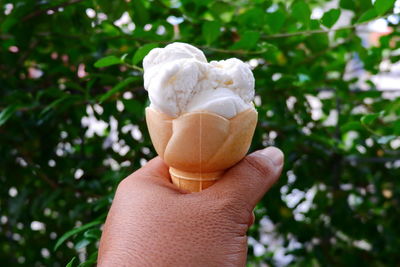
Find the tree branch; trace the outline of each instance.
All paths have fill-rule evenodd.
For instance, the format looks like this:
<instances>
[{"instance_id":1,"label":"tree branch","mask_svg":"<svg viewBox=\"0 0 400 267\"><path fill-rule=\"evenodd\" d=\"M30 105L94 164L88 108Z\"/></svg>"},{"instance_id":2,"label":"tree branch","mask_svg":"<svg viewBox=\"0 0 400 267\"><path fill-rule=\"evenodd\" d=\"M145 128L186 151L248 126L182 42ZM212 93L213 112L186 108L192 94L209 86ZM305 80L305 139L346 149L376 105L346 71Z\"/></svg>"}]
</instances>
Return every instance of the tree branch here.
<instances>
[{"instance_id":1,"label":"tree branch","mask_svg":"<svg viewBox=\"0 0 400 267\"><path fill-rule=\"evenodd\" d=\"M302 35L319 34L324 33L335 32L335 31L351 29L356 28L359 26L365 25L375 20L382 18L386 18L395 14L391 13L386 15L377 17L371 20L366 21L361 23L358 23L351 25L341 27L325 29L321 29L305 31L302 31L290 33L282 33L269 35L263 36L263 38L268 39L281 38L297 36Z\"/></svg>"}]
</instances>

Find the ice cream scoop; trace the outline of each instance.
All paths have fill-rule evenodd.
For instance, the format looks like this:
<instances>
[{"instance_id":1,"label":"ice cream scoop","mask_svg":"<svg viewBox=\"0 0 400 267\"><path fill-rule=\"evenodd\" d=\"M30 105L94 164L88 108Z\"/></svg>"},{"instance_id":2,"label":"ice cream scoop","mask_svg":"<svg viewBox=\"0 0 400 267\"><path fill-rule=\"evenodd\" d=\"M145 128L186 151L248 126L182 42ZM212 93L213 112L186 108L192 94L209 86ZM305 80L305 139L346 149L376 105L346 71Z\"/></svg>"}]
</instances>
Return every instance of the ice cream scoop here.
<instances>
[{"instance_id":1,"label":"ice cream scoop","mask_svg":"<svg viewBox=\"0 0 400 267\"><path fill-rule=\"evenodd\" d=\"M163 48L158 48L151 50L149 54L145 57L143 62L144 72L144 82L145 88L148 92L152 107L172 117L177 117L187 112L202 111L206 110L217 114L229 119L235 116L245 110L252 107L252 101L254 97L254 77L248 65L238 59L234 58L226 60L207 62L203 52L193 46L183 43L173 43Z\"/></svg>"},{"instance_id":2,"label":"ice cream scoop","mask_svg":"<svg viewBox=\"0 0 400 267\"><path fill-rule=\"evenodd\" d=\"M224 171L232 166L242 159L248 151L257 121L257 113L252 103L254 96L254 77L248 65L236 58L208 63L203 53L193 46L182 43L174 43L162 48L153 49L144 59L144 79L145 87L148 91L151 105L146 109L146 119L151 139L156 150L170 168L172 182L179 187L194 192L201 191L210 186L223 175Z\"/></svg>"}]
</instances>

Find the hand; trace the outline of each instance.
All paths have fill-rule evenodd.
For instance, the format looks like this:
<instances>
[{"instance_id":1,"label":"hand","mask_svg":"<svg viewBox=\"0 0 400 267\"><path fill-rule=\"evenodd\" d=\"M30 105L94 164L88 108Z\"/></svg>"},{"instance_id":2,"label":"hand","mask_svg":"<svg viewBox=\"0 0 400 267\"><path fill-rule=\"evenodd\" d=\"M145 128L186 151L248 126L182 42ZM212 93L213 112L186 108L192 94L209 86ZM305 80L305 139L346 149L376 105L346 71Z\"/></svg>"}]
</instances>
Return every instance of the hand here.
<instances>
[{"instance_id":1,"label":"hand","mask_svg":"<svg viewBox=\"0 0 400 267\"><path fill-rule=\"evenodd\" d=\"M247 245L247 239L246 232L254 220L253 210L256 204L276 181L281 173L283 162L283 153L275 147L270 147L251 154L226 172L222 178L211 187L201 192L188 194L171 184L168 168L159 157L152 160L143 167L122 181L119 185L105 224L99 248L98 266L242 266L246 265Z\"/></svg>"}]
</instances>

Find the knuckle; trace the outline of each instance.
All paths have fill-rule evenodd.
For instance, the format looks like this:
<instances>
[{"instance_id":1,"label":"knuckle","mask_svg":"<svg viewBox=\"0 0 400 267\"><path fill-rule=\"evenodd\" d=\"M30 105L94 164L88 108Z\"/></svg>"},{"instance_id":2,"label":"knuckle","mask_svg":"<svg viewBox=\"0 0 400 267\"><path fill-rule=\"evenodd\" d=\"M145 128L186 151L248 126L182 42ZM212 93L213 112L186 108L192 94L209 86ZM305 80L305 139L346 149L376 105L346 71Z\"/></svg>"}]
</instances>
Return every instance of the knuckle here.
<instances>
[{"instance_id":1,"label":"knuckle","mask_svg":"<svg viewBox=\"0 0 400 267\"><path fill-rule=\"evenodd\" d=\"M249 156L244 159L244 160L249 167L252 172L259 176L264 177L269 176L274 173L274 169L272 164L269 160L258 155L249 155Z\"/></svg>"},{"instance_id":2,"label":"knuckle","mask_svg":"<svg viewBox=\"0 0 400 267\"><path fill-rule=\"evenodd\" d=\"M132 190L130 189L136 185L134 184L137 184L139 179L137 179L133 176L135 175L131 175L127 177L120 181L117 187L117 191L119 191Z\"/></svg>"}]
</instances>

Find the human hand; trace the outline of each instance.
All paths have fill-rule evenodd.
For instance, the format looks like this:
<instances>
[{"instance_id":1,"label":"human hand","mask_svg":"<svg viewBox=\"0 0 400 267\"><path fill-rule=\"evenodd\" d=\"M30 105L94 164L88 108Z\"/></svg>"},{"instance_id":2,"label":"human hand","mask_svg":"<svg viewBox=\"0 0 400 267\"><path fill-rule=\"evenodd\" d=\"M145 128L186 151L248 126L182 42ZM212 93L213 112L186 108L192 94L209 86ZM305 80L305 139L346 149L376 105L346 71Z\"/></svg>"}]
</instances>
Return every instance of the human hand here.
<instances>
[{"instance_id":1,"label":"human hand","mask_svg":"<svg viewBox=\"0 0 400 267\"><path fill-rule=\"evenodd\" d=\"M246 232L254 220L253 210L256 204L276 181L281 173L283 162L283 154L278 148L270 147L250 154L226 172L222 178L209 188L199 193L188 193L171 184L168 168L159 157L152 160L143 167L122 181L119 185L105 224L100 244L98 260L98 266L242 266L246 265L247 245L247 239Z\"/></svg>"}]
</instances>

